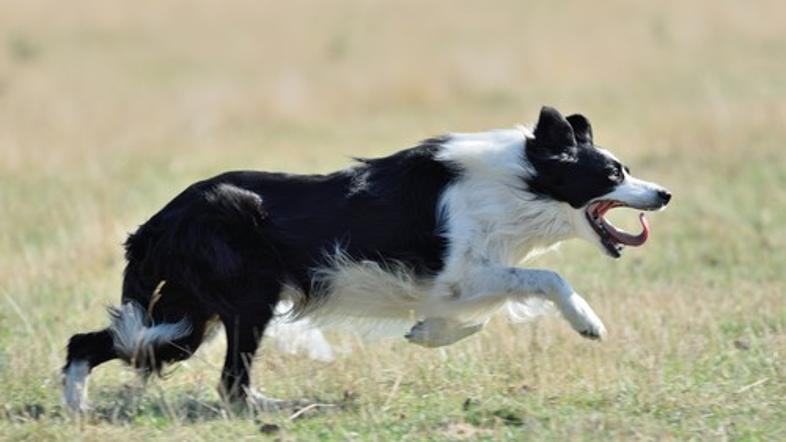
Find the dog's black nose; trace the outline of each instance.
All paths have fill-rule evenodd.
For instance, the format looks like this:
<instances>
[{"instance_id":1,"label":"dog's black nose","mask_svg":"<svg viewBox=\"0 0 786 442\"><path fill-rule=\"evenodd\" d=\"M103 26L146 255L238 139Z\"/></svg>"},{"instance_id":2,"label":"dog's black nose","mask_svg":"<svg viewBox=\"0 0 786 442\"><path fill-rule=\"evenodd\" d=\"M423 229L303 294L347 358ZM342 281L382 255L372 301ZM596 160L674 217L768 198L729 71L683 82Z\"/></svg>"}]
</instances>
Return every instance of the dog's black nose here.
<instances>
[{"instance_id":1,"label":"dog's black nose","mask_svg":"<svg viewBox=\"0 0 786 442\"><path fill-rule=\"evenodd\" d=\"M670 192L664 189L658 191L658 194L664 205L668 204L672 196Z\"/></svg>"}]
</instances>

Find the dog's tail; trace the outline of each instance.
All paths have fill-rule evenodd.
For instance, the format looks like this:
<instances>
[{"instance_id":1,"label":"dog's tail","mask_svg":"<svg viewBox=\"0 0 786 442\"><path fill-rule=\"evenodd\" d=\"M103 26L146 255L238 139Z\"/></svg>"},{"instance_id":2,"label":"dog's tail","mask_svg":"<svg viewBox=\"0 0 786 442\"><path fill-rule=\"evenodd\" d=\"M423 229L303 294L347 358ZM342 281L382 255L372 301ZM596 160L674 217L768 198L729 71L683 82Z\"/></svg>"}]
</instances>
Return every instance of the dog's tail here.
<instances>
[{"instance_id":1,"label":"dog's tail","mask_svg":"<svg viewBox=\"0 0 786 442\"><path fill-rule=\"evenodd\" d=\"M192 330L192 325L186 316L174 323L167 323L153 324L147 312L136 302L130 301L117 308L110 308L111 323L109 330L112 336L113 347L118 357L129 362L133 366L147 369L160 367L160 361L155 360L155 349L161 345L171 343L190 334Z\"/></svg>"}]
</instances>

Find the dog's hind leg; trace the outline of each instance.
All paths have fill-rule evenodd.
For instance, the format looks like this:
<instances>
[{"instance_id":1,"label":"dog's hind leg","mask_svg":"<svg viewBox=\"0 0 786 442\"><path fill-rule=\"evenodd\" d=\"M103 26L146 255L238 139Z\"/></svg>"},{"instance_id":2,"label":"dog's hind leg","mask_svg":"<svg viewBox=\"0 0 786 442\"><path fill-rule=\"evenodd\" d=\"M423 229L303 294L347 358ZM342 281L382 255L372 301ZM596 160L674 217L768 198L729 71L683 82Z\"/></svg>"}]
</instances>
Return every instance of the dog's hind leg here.
<instances>
[{"instance_id":1,"label":"dog's hind leg","mask_svg":"<svg viewBox=\"0 0 786 442\"><path fill-rule=\"evenodd\" d=\"M86 410L87 392L87 379L90 372L93 368L103 363L118 357L115 350L111 331L107 328L101 331L78 334L71 337L68 343L66 364L63 369L64 399L68 407L72 410L80 412Z\"/></svg>"},{"instance_id":2,"label":"dog's hind leg","mask_svg":"<svg viewBox=\"0 0 786 442\"><path fill-rule=\"evenodd\" d=\"M272 312L270 308L264 307L260 312L239 312L235 314L227 314L222 317L227 339L227 350L221 376L221 383L219 389L222 396L229 401L234 401L245 398L250 389L250 372L252 364L266 326L268 322L272 317Z\"/></svg>"},{"instance_id":3,"label":"dog's hind leg","mask_svg":"<svg viewBox=\"0 0 786 442\"><path fill-rule=\"evenodd\" d=\"M64 389L64 399L70 409L80 412L87 410L87 378L92 369L107 361L119 358L135 367L145 377L151 373L160 371L164 364L188 358L198 347L204 334L206 321L197 319L194 315L181 315L177 322L155 322L156 315L151 319L147 311L135 301L127 301L118 308L110 310L111 324L108 328L100 331L75 335L69 340L66 364L63 369Z\"/></svg>"},{"instance_id":4,"label":"dog's hind leg","mask_svg":"<svg viewBox=\"0 0 786 442\"><path fill-rule=\"evenodd\" d=\"M269 284L261 283L257 286L257 296L245 296L234 299L237 303L230 312L220 314L226 332L227 342L227 350L219 390L224 399L231 402L240 402L244 400L250 406L266 411L277 409L299 407L307 402L299 400L280 400L267 397L252 388L250 380L250 373L253 361L266 327L273 316L279 288L277 284Z\"/></svg>"},{"instance_id":5,"label":"dog's hind leg","mask_svg":"<svg viewBox=\"0 0 786 442\"><path fill-rule=\"evenodd\" d=\"M152 373L159 373L164 364L185 359L192 355L202 342L209 317L192 302L188 308L179 291L165 290L160 302L145 309L140 303L144 299L131 297L133 291L125 290L123 304L119 307L110 309L111 325L104 330L74 335L68 342L68 354L63 372L63 378L65 390L64 397L67 407L74 411L84 411L87 407L87 378L93 368L107 361L119 358L136 368L145 378Z\"/></svg>"}]
</instances>

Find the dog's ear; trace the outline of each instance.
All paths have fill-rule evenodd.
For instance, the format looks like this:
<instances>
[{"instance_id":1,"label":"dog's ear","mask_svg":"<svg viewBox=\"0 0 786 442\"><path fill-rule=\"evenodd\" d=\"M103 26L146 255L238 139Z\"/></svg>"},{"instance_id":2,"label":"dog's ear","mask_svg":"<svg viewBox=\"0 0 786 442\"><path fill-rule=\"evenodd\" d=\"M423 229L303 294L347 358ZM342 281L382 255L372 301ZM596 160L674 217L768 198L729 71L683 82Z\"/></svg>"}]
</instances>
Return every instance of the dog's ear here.
<instances>
[{"instance_id":1,"label":"dog's ear","mask_svg":"<svg viewBox=\"0 0 786 442\"><path fill-rule=\"evenodd\" d=\"M565 147L576 146L576 141L573 128L569 122L553 107L543 106L540 112L539 118L534 130L535 144L540 148L547 150L556 151L563 150Z\"/></svg>"},{"instance_id":2,"label":"dog's ear","mask_svg":"<svg viewBox=\"0 0 786 442\"><path fill-rule=\"evenodd\" d=\"M580 114L574 114L567 117L567 120L573 129L575 138L578 144L586 144L593 145L593 137L591 125L588 119Z\"/></svg>"}]
</instances>

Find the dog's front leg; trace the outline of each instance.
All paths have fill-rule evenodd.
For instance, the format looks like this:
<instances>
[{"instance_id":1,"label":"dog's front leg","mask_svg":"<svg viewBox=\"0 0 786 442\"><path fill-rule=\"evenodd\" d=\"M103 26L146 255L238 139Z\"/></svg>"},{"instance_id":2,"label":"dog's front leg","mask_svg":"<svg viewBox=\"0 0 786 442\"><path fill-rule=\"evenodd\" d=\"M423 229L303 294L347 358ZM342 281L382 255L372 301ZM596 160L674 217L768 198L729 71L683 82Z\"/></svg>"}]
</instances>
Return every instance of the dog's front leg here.
<instances>
[{"instance_id":1,"label":"dog's front leg","mask_svg":"<svg viewBox=\"0 0 786 442\"><path fill-rule=\"evenodd\" d=\"M450 345L479 331L484 327L485 323L473 324L466 324L450 319L439 317L430 317L416 323L410 331L404 337L411 343L431 348Z\"/></svg>"},{"instance_id":2,"label":"dog's front leg","mask_svg":"<svg viewBox=\"0 0 786 442\"><path fill-rule=\"evenodd\" d=\"M564 317L579 334L590 339L601 339L606 335L606 330L602 322L589 305L580 295L576 293L567 281L555 272L547 270L527 269L503 267L494 267L485 271L486 277L481 280L481 291L492 292L505 291L513 295L514 299L535 296L541 297L554 303L558 308Z\"/></svg>"},{"instance_id":3,"label":"dog's front leg","mask_svg":"<svg viewBox=\"0 0 786 442\"><path fill-rule=\"evenodd\" d=\"M578 333L589 339L602 339L606 332L604 325L586 301L576 293L567 281L555 272L547 270L525 269L500 266L479 266L470 271L463 272L460 279L449 285L455 289L451 296L439 298L437 303L430 307L434 314L427 314L426 317L459 317L469 312L478 311L500 305L508 300L523 300L532 296L540 297L554 303L565 318Z\"/></svg>"}]
</instances>

